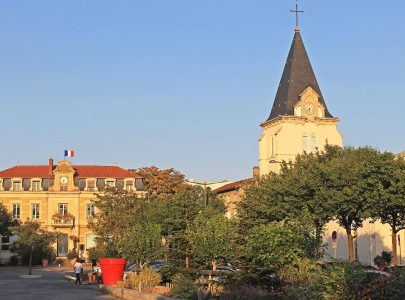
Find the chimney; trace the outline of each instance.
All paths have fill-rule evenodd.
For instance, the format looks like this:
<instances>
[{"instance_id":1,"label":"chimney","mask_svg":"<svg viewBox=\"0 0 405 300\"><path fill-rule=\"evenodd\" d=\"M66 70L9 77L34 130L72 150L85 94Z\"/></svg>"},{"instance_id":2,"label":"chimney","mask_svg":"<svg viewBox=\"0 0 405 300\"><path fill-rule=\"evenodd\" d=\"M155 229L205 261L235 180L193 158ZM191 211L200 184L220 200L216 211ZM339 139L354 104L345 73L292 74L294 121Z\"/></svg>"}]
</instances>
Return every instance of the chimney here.
<instances>
[{"instance_id":1,"label":"chimney","mask_svg":"<svg viewBox=\"0 0 405 300\"><path fill-rule=\"evenodd\" d=\"M253 169L253 178L256 178L260 176L260 168L256 166L254 166Z\"/></svg>"},{"instance_id":2,"label":"chimney","mask_svg":"<svg viewBox=\"0 0 405 300\"><path fill-rule=\"evenodd\" d=\"M51 175L52 175L53 167L53 158L49 158L48 167L48 174Z\"/></svg>"}]
</instances>

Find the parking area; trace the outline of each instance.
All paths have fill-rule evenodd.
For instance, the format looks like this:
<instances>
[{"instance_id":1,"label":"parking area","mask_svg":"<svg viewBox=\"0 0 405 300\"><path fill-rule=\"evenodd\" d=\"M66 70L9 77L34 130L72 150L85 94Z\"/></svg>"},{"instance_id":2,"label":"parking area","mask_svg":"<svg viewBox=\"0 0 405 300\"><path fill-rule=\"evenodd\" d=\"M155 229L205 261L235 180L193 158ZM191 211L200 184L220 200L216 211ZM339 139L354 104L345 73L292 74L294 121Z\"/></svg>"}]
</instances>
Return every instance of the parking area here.
<instances>
[{"instance_id":1,"label":"parking area","mask_svg":"<svg viewBox=\"0 0 405 300\"><path fill-rule=\"evenodd\" d=\"M115 297L108 295L104 295L99 291L95 285L91 286L86 285L76 286L64 277L67 275L72 274L72 268L52 268L54 267L47 268L37 267L33 269L33 274L38 275L42 275L42 278L34 279L25 279L19 278L19 276L28 274L28 267L0 267L0 299L17 300L25 299L64 300L72 299L79 300L91 299L102 300L116 299Z\"/></svg>"}]
</instances>

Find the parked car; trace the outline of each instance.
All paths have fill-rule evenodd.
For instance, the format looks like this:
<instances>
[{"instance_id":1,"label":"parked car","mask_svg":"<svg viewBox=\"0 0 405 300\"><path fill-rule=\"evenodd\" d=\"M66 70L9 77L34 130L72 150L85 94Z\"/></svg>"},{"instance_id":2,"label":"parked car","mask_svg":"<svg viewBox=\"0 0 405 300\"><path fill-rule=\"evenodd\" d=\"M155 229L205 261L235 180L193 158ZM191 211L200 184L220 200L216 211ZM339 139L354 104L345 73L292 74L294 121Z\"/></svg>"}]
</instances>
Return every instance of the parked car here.
<instances>
[{"instance_id":1,"label":"parked car","mask_svg":"<svg viewBox=\"0 0 405 300\"><path fill-rule=\"evenodd\" d=\"M147 264L147 267L155 271L156 272L160 272L160 270L164 267L168 267L172 265L168 262L163 260L153 260Z\"/></svg>"},{"instance_id":2,"label":"parked car","mask_svg":"<svg viewBox=\"0 0 405 300\"><path fill-rule=\"evenodd\" d=\"M132 263L128 263L125 268L125 272L137 271L136 270L140 268L138 267L137 263L133 262Z\"/></svg>"}]
</instances>

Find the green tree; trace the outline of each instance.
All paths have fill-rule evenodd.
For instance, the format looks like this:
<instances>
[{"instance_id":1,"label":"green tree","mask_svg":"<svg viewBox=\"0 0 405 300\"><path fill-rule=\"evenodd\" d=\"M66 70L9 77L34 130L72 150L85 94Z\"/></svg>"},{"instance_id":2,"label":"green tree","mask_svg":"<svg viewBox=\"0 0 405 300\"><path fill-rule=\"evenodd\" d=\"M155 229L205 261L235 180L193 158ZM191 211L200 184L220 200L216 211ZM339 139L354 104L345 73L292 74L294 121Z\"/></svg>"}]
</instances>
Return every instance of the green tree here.
<instances>
[{"instance_id":1,"label":"green tree","mask_svg":"<svg viewBox=\"0 0 405 300\"><path fill-rule=\"evenodd\" d=\"M390 156L368 147L361 147L359 148L350 148L340 149L332 148L334 151L332 156L327 150L324 163L325 165L323 178L325 187L324 191L325 196L329 198L337 221L346 231L348 242L349 261L355 261L353 242L357 229L361 227L365 218L370 217L373 204L378 198L377 188L380 184L381 177L384 176L384 167Z\"/></svg>"},{"instance_id":2,"label":"green tree","mask_svg":"<svg viewBox=\"0 0 405 300\"><path fill-rule=\"evenodd\" d=\"M117 243L122 233L137 224L137 216L139 213L143 199L131 192L125 190L113 188L109 188L103 193L98 194L94 203L96 210L95 218L89 223L89 227L92 229L96 236L97 247L97 251L100 255L103 251L105 256L115 257L119 255L119 252L117 248Z\"/></svg>"},{"instance_id":3,"label":"green tree","mask_svg":"<svg viewBox=\"0 0 405 300\"><path fill-rule=\"evenodd\" d=\"M143 219L160 223L162 236L164 236L167 242L169 260L182 261L189 255L190 249L188 241L186 237L186 230L193 223L197 216L202 214L209 216L223 215L225 212L225 207L222 201L218 200L215 195L208 193L208 206L204 205L204 195L201 187L193 187L190 189L183 190L176 194L145 204L144 214Z\"/></svg>"},{"instance_id":4,"label":"green tree","mask_svg":"<svg viewBox=\"0 0 405 300\"><path fill-rule=\"evenodd\" d=\"M187 240L190 246L190 250L191 256L203 266L208 263L212 263L212 269L215 270L219 260L224 258L229 259L235 255L236 237L234 227L232 222L223 216L218 215L216 216L207 216L201 213L187 229L186 234Z\"/></svg>"},{"instance_id":5,"label":"green tree","mask_svg":"<svg viewBox=\"0 0 405 300\"><path fill-rule=\"evenodd\" d=\"M308 247L311 242L311 235L308 235L307 228L301 221L293 220L289 220L289 222L278 222L274 221L267 224L258 225L250 230L246 238L246 242L244 246L244 254L249 261L256 267L264 267L272 269L278 269L294 263L298 261L302 258L310 256L308 252L313 251L312 246ZM312 239L316 238L312 235Z\"/></svg>"},{"instance_id":6,"label":"green tree","mask_svg":"<svg viewBox=\"0 0 405 300\"><path fill-rule=\"evenodd\" d=\"M323 230L326 223L332 219L334 215L329 198L325 191L323 175L324 171L324 163L321 162L323 154L319 153L313 154L309 154L297 155L295 163L283 163L279 174L272 173L266 176L261 178L258 184L251 184L246 191L246 197L240 204L238 208L240 219L239 230L242 235L249 231L253 227L273 221L283 221L287 219L299 219L304 217L304 212L307 221L312 223L313 233L317 240L317 245L321 244ZM322 252L315 248L315 254L319 257Z\"/></svg>"},{"instance_id":7,"label":"green tree","mask_svg":"<svg viewBox=\"0 0 405 300\"><path fill-rule=\"evenodd\" d=\"M397 244L397 235L399 231L405 229L405 161L402 159L396 159L394 155L389 153L384 154L387 158L386 163L382 165L381 170L380 183L376 187L378 195L375 199L376 200L373 205L372 216L376 219L380 219L382 223L387 224L391 227L392 237L392 248L393 264L398 265Z\"/></svg>"},{"instance_id":8,"label":"green tree","mask_svg":"<svg viewBox=\"0 0 405 300\"><path fill-rule=\"evenodd\" d=\"M57 234L52 232L48 232L40 228L40 223L33 221L28 221L20 225L11 228L12 232L18 236L18 242L19 250L22 251L26 248L29 252L29 259L28 264L29 270L28 275L32 275L32 261L33 253L37 251L42 251L50 247L50 244L55 242L57 238Z\"/></svg>"},{"instance_id":9,"label":"green tree","mask_svg":"<svg viewBox=\"0 0 405 300\"><path fill-rule=\"evenodd\" d=\"M141 269L149 262L154 259L159 259L163 253L161 230L160 225L149 222L144 222L141 224L135 224L132 226L125 229L117 240L117 246L119 253L129 261L135 261Z\"/></svg>"},{"instance_id":10,"label":"green tree","mask_svg":"<svg viewBox=\"0 0 405 300\"><path fill-rule=\"evenodd\" d=\"M10 227L16 225L16 223L17 222L13 221L12 215L9 213L8 212L5 206L1 203L0 204L0 235L4 236L8 236L11 232L10 231Z\"/></svg>"}]
</instances>

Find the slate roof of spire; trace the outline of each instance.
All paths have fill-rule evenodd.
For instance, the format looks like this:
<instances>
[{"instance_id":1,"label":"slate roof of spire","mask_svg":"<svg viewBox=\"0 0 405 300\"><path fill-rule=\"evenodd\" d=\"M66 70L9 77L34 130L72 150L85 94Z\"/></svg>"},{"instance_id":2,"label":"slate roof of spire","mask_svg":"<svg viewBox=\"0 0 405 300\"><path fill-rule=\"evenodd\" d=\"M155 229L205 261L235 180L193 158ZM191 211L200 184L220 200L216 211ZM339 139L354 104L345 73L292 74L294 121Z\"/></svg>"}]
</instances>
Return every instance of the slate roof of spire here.
<instances>
[{"instance_id":1,"label":"slate roof of spire","mask_svg":"<svg viewBox=\"0 0 405 300\"><path fill-rule=\"evenodd\" d=\"M266 122L276 118L282 115L294 115L294 105L299 101L299 96L306 88L311 87L321 96L319 100L325 107L325 117L330 118L334 118L329 112L327 108L317 81L304 45L301 36L300 31L296 30L280 82L270 115Z\"/></svg>"}]
</instances>

